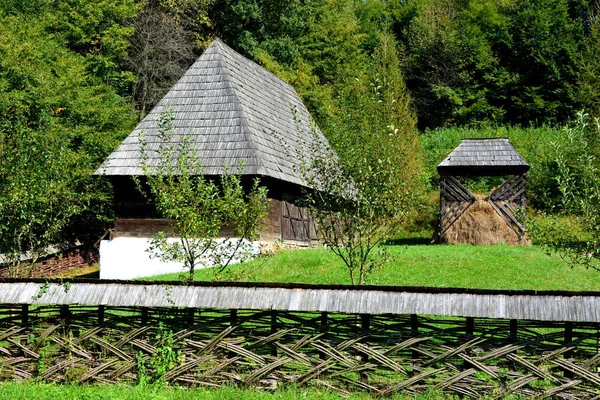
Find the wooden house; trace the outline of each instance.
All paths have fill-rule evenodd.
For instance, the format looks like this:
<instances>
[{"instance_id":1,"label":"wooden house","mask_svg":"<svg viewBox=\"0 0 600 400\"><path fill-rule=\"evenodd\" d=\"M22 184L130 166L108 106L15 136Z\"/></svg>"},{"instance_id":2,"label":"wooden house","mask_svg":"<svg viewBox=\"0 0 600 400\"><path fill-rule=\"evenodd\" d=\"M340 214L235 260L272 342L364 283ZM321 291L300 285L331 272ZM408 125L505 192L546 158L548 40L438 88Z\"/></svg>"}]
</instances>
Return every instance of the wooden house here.
<instances>
[{"instance_id":1,"label":"wooden house","mask_svg":"<svg viewBox=\"0 0 600 400\"><path fill-rule=\"evenodd\" d=\"M172 136L188 135L207 177L219 177L225 165L233 172L242 161L243 165L242 179L249 181L257 176L267 188L272 207L265 222L267 227L260 235L260 241L286 241L307 245L316 238L306 212L296 204L303 191L304 181L294 167L299 164L298 153L310 158L307 145L314 141L309 114L293 87L265 69L236 52L216 38L206 50L156 106L98 169L95 174L109 177L115 191L115 218L113 238L150 238L168 226L167 222L159 218L153 208L137 190L131 177L144 175L143 163L153 164L161 156L150 151L143 160L140 144L140 132L150 148L158 142L158 121L160 114L169 109L174 113ZM315 133L327 144L319 130Z\"/></svg>"}]
</instances>

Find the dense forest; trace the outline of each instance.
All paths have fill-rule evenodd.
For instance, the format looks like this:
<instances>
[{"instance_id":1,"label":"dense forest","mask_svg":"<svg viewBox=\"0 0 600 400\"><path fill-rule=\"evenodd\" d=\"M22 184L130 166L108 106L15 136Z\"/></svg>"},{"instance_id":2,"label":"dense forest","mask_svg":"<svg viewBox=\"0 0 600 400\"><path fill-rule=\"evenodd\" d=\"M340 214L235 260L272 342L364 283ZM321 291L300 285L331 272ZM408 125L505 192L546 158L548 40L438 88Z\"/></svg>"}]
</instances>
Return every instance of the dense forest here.
<instances>
[{"instance_id":1,"label":"dense forest","mask_svg":"<svg viewBox=\"0 0 600 400\"><path fill-rule=\"evenodd\" d=\"M538 209L553 213L561 205L560 193L554 184L556 142L564 141L563 129L584 109L591 117L600 115L600 8L594 0L98 0L0 0L0 253L13 253L66 241L95 242L111 223L112 205L111 190L106 182L90 175L216 36L293 85L333 145L342 140L332 127L353 116L362 98L376 92L388 112L396 116L395 124L410 137L404 143L415 155L413 162L423 163L418 178L431 193L435 187L435 164L463 137L508 136L532 166L529 202ZM420 223L431 224L431 212L424 211Z\"/></svg>"}]
</instances>

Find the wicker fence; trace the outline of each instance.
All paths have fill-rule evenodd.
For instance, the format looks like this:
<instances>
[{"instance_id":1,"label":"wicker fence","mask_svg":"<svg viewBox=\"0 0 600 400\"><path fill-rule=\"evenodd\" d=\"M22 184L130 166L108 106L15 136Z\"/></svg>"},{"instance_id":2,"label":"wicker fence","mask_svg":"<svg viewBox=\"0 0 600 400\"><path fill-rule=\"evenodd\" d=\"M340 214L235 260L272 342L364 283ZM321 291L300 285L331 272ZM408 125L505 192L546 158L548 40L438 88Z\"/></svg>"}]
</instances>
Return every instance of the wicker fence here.
<instances>
[{"instance_id":1,"label":"wicker fence","mask_svg":"<svg viewBox=\"0 0 600 400\"><path fill-rule=\"evenodd\" d=\"M360 314L274 310L246 310L179 307L114 307L106 305L62 305L6 304L0 307L0 379L38 379L57 382L108 383L150 381L163 381L171 384L195 386L217 386L234 383L243 386L275 387L287 383L325 386L342 394L357 390L384 396L400 391L414 393L430 388L475 398L485 395L500 397L511 393L572 399L600 398L599 351L599 325L595 322L560 322L386 314Z\"/></svg>"}]
</instances>

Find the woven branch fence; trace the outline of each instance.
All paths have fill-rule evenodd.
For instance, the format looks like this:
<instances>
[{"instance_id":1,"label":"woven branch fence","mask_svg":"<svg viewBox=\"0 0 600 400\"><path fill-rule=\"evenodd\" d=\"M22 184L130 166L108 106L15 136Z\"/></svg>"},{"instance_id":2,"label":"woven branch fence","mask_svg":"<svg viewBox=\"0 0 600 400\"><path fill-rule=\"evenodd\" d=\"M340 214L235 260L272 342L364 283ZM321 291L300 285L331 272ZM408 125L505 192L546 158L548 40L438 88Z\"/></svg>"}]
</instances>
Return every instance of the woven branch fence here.
<instances>
[{"instance_id":1,"label":"woven branch fence","mask_svg":"<svg viewBox=\"0 0 600 400\"><path fill-rule=\"evenodd\" d=\"M382 315L161 307L163 308L55 305L0 305L0 380L33 379L62 383L128 383L161 381L175 385L217 387L230 384L249 387L275 388L281 384L320 385L344 394L359 390L383 397L401 391L411 395L430 388L475 399L485 395L497 398L512 394L570 399L600 399L599 350L599 325L595 323L524 321L478 318L439 317L416 315Z\"/></svg>"}]
</instances>

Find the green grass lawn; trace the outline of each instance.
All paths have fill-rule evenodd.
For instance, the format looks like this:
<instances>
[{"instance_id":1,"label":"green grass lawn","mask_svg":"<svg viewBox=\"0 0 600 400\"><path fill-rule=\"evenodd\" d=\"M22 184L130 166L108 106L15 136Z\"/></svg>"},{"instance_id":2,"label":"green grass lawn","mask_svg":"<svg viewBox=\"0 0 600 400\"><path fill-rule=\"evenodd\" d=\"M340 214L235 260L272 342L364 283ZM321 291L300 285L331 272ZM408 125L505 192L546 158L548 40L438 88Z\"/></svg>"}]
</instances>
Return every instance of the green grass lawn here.
<instances>
[{"instance_id":1,"label":"green grass lawn","mask_svg":"<svg viewBox=\"0 0 600 400\"><path fill-rule=\"evenodd\" d=\"M194 399L215 400L301 400L309 399L320 400L335 400L341 398L338 394L324 390L291 388L269 392L256 390L232 388L214 389L189 389L110 385L106 386L66 385L60 385L10 382L0 384L0 399L13 400L54 400L58 399L63 400L109 400L190 400ZM389 398L392 400L443 400L457 399L455 397L432 393L427 393L416 397L398 394ZM347 399L354 400L370 400L375 398L364 394L353 394Z\"/></svg>"},{"instance_id":2,"label":"green grass lawn","mask_svg":"<svg viewBox=\"0 0 600 400\"><path fill-rule=\"evenodd\" d=\"M535 246L523 247L513 247L504 245L484 246L458 245L394 245L388 247L392 259L388 264L372 273L366 283L377 285L456 287L499 289L561 290L584 291L600 291L600 273L579 267L571 268L560 259L547 255L543 249ZM220 280L255 282L284 282L322 284L349 284L350 280L347 269L339 259L326 249L281 250L277 255L259 258L247 263L229 266L227 272L216 278ZM211 268L196 272L196 280L211 280L215 274ZM143 279L164 280L179 279L179 274L157 276Z\"/></svg>"}]
</instances>

